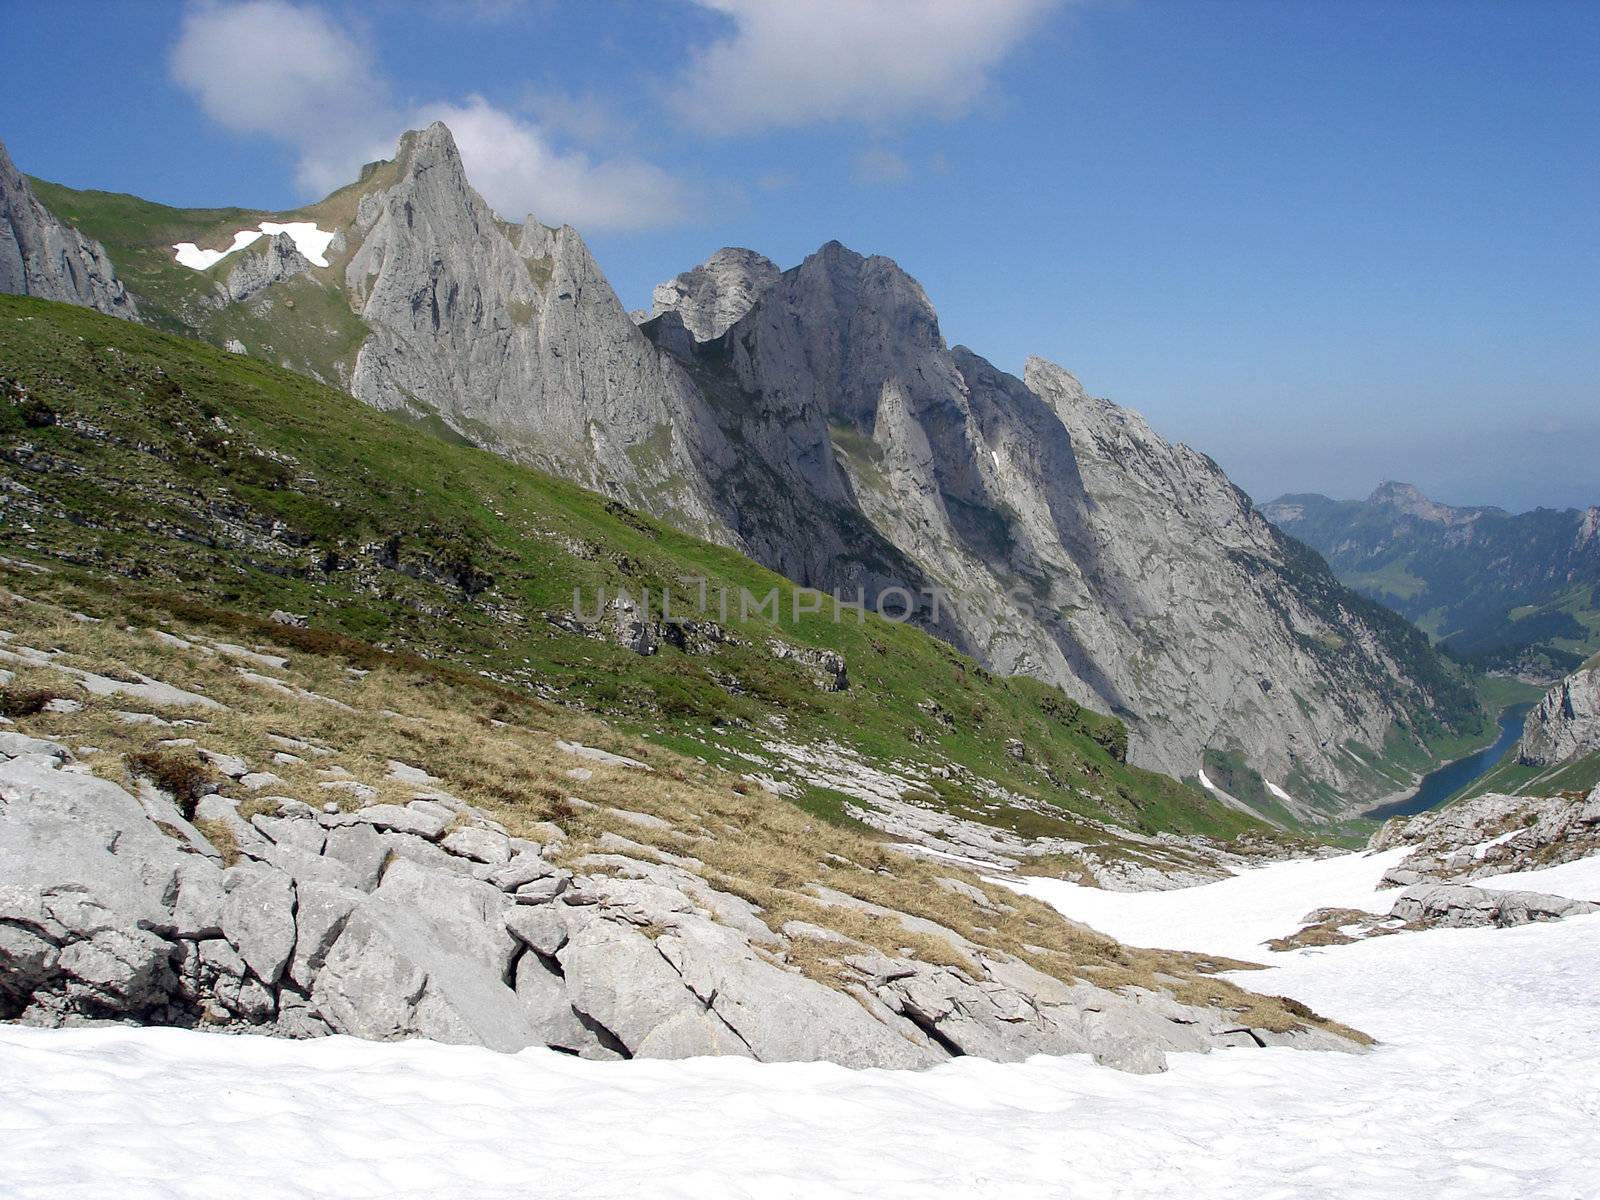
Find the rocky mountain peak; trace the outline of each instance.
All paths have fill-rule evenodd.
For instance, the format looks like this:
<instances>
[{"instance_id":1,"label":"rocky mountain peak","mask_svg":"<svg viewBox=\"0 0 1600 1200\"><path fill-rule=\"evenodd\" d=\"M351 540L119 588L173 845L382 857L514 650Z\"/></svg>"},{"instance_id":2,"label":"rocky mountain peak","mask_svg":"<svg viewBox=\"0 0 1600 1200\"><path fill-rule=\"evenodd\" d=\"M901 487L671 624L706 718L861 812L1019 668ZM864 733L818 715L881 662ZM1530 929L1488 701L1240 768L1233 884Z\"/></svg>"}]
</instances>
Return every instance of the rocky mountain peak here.
<instances>
[{"instance_id":1,"label":"rocky mountain peak","mask_svg":"<svg viewBox=\"0 0 1600 1200\"><path fill-rule=\"evenodd\" d=\"M1091 398L1075 375L1053 362L1038 356L1029 356L1025 362L1023 380L1026 386L1049 405L1064 424L1070 428L1074 422L1089 416L1089 410L1096 408L1117 409L1114 405Z\"/></svg>"},{"instance_id":2,"label":"rocky mountain peak","mask_svg":"<svg viewBox=\"0 0 1600 1200\"><path fill-rule=\"evenodd\" d=\"M1422 520L1444 525L1453 525L1472 519L1475 514L1470 510L1459 509L1437 503L1429 498L1413 485L1395 481L1383 481L1369 497L1367 503L1390 507L1403 514Z\"/></svg>"},{"instance_id":3,"label":"rocky mountain peak","mask_svg":"<svg viewBox=\"0 0 1600 1200\"><path fill-rule=\"evenodd\" d=\"M439 167L459 173L465 180L465 171L452 133L444 122L437 121L423 129L408 131L402 134L397 146L395 161L406 163L415 172Z\"/></svg>"},{"instance_id":4,"label":"rocky mountain peak","mask_svg":"<svg viewBox=\"0 0 1600 1200\"><path fill-rule=\"evenodd\" d=\"M920 395L943 391L957 380L932 304L919 284L890 258L863 255L831 240L792 270L784 273L729 334L735 350L735 366L744 387L847 423L864 432L873 430L883 389L892 382L903 388L915 408Z\"/></svg>"},{"instance_id":5,"label":"rocky mountain peak","mask_svg":"<svg viewBox=\"0 0 1600 1200\"><path fill-rule=\"evenodd\" d=\"M714 340L748 313L758 300L776 284L782 274L776 264L756 251L737 247L723 247L698 266L656 286L646 320L671 312L678 314L684 326L697 341Z\"/></svg>"},{"instance_id":6,"label":"rocky mountain peak","mask_svg":"<svg viewBox=\"0 0 1600 1200\"><path fill-rule=\"evenodd\" d=\"M344 292L368 329L351 376L350 392L377 407L437 419L477 443L638 504L644 492L673 497L672 505L694 532L716 535L722 527L695 485L690 460L720 454L714 429L694 412L699 400L677 364L641 335L575 229L546 227L530 216L520 227L500 220L467 180L454 139L443 123L402 136L394 159L366 173L349 238L354 249L343 271ZM704 431L708 440L691 449L684 437Z\"/></svg>"}]
</instances>

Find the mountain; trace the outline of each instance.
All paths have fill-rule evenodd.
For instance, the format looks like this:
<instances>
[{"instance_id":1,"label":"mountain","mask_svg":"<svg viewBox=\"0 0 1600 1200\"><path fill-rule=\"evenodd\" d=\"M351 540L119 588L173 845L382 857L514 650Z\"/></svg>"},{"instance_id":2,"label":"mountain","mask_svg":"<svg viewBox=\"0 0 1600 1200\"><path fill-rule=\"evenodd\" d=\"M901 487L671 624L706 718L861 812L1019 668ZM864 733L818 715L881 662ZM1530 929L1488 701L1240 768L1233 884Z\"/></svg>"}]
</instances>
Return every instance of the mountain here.
<instances>
[{"instance_id":1,"label":"mountain","mask_svg":"<svg viewBox=\"0 0 1600 1200\"><path fill-rule=\"evenodd\" d=\"M60 222L39 202L25 178L16 169L4 147L0 143L0 293L22 294L88 306L115 316L138 319L137 305L118 279L103 246Z\"/></svg>"},{"instance_id":2,"label":"mountain","mask_svg":"<svg viewBox=\"0 0 1600 1200\"><path fill-rule=\"evenodd\" d=\"M784 273L751 252L729 250L657 290L655 315L636 326L573 229L502 222L469 187L448 130L441 125L403 137L394 160L369 165L356 183L297 213L167 209L128 197L34 185L59 217L102 239L151 323L299 370L436 432L559 475L752 557L798 583L898 612L997 670L1058 684L1073 701L1127 722L1130 762L1206 783L1284 824L1321 820L1401 788L1446 745L1481 733L1485 719L1470 690L1405 623L1342 588L1316 557L1272 528L1208 458L1162 440L1135 414L1087 396L1065 370L1035 359L1020 380L945 339L924 290L892 261L830 244Z\"/></svg>"},{"instance_id":3,"label":"mountain","mask_svg":"<svg viewBox=\"0 0 1600 1200\"><path fill-rule=\"evenodd\" d=\"M1208 458L1162 441L1137 414L1087 396L1070 373L1036 358L1019 381L962 347L946 348L935 311L919 284L888 259L860 256L832 242L770 287L723 336L706 343L683 339L665 316L643 326L734 417L780 487L728 517L745 544L789 575L831 590L877 595L896 584L895 569L860 569L817 540L800 505L859 512L871 532L911 560L916 576L949 590L941 612L924 612L928 625L1002 671L1033 674L1060 683L1075 699L1128 720L1134 759L1176 775L1226 776L1259 805L1301 819L1338 802L1321 790L1373 794L1396 786L1340 749L1348 742L1384 750L1397 709L1425 727L1441 725L1429 685L1456 707L1445 720L1471 722L1471 707L1441 670L1420 687L1414 671L1436 669L1410 630L1342 590L1314 557L1275 533ZM734 490L748 496L760 483L747 478Z\"/></svg>"},{"instance_id":4,"label":"mountain","mask_svg":"<svg viewBox=\"0 0 1600 1200\"><path fill-rule=\"evenodd\" d=\"M671 311L677 313L689 333L698 341L707 341L720 336L751 309L760 297L778 283L781 272L774 262L756 252L741 248L724 248L717 251L703 264L656 286L653 292L651 310L634 314L641 323Z\"/></svg>"},{"instance_id":5,"label":"mountain","mask_svg":"<svg viewBox=\"0 0 1600 1200\"><path fill-rule=\"evenodd\" d=\"M449 675L463 674L636 733L762 783L818 817L991 862L1038 858L1112 882L1138 864L1178 869L1159 836L1259 837L1265 828L1194 788L1126 763L1126 729L1034 679L997 677L919 629L869 615L859 624L797 605L796 587L731 550L695 539L634 509L476 448L449 443L300 374L199 343L59 305L0 295L0 544L66 575L84 571L151 610L202 619L293 617L313 649L337 649L353 638Z\"/></svg>"},{"instance_id":6,"label":"mountain","mask_svg":"<svg viewBox=\"0 0 1600 1200\"><path fill-rule=\"evenodd\" d=\"M1320 550L1343 582L1412 619L1457 658L1546 685L1575 668L1600 647L1600 507L1583 510L1538 509L1521 515L1490 507L1461 508L1436 504L1410 485L1386 482L1364 501L1335 501L1319 495L1285 495L1263 507L1263 513L1284 531Z\"/></svg>"}]
</instances>

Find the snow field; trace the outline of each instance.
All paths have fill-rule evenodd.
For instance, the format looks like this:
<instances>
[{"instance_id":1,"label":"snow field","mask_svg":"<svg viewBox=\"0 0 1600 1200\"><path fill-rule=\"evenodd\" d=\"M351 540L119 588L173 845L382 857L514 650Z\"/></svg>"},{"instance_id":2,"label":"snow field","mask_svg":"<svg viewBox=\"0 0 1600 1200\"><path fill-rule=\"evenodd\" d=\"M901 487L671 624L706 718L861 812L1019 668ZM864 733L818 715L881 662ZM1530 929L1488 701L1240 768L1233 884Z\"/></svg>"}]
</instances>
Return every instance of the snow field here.
<instances>
[{"instance_id":1,"label":"snow field","mask_svg":"<svg viewBox=\"0 0 1600 1200\"><path fill-rule=\"evenodd\" d=\"M1275 1049L1172 1056L1168 1074L1137 1077L1093 1066L1081 1055L1005 1065L964 1058L923 1073L852 1071L827 1064L760 1064L731 1059L594 1063L537 1050L513 1056L422 1042L377 1045L340 1037L308 1043L123 1026L52 1031L0 1026L0 1192L16 1197L435 1196L733 1197L1034 1198L1502 1198L1568 1200L1594 1196L1600 1127L1600 916L1504 930L1436 930L1269 956L1256 939L1290 932L1308 909L1335 905L1383 911L1395 893L1372 893L1392 853L1281 863L1207 886L1166 893L1105 893L1037 879L1026 884L1070 915L1137 943L1211 950L1274 963L1235 977L1252 989L1287 994L1378 1037L1380 1046L1360 1056ZM1585 887L1594 867L1576 863L1532 875Z\"/></svg>"}]
</instances>

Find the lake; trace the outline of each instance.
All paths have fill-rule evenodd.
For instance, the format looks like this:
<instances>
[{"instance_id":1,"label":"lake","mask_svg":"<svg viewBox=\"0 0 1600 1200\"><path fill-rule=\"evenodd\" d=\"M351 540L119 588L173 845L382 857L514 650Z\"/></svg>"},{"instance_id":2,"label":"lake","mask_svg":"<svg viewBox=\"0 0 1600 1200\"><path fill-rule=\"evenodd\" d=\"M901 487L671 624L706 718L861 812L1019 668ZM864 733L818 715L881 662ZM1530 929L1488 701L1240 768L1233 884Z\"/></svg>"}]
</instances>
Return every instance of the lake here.
<instances>
[{"instance_id":1,"label":"lake","mask_svg":"<svg viewBox=\"0 0 1600 1200\"><path fill-rule=\"evenodd\" d=\"M1384 819L1395 816L1409 816L1432 809L1474 781L1494 766L1521 737L1525 717L1531 708L1531 703L1508 706L1499 716L1500 735L1492 745L1480 751L1449 763L1425 776L1416 792L1406 798L1379 806L1363 814L1367 818Z\"/></svg>"}]
</instances>

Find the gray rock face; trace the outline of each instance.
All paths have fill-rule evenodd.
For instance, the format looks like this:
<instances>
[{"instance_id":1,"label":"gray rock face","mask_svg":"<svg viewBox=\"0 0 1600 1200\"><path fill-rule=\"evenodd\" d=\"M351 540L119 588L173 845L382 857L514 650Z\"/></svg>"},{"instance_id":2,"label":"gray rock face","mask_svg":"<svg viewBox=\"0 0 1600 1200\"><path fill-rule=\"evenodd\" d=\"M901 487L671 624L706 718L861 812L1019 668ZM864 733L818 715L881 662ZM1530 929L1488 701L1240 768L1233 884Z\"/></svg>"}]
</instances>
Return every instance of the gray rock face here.
<instances>
[{"instance_id":1,"label":"gray rock face","mask_svg":"<svg viewBox=\"0 0 1600 1200\"><path fill-rule=\"evenodd\" d=\"M1498 891L1460 884L1424 884L1407 888L1396 900L1390 915L1407 921L1435 927L1508 927L1538 921L1547 921L1600 912L1600 904L1532 891Z\"/></svg>"},{"instance_id":2,"label":"gray rock face","mask_svg":"<svg viewBox=\"0 0 1600 1200\"><path fill-rule=\"evenodd\" d=\"M818 896L947 940L970 964L952 967L884 953L819 926L791 921L775 933L752 902L715 888L681 864L600 852L561 868L544 860L537 844L516 841L517 856L497 866L501 833L482 813L460 803L457 829L436 844L385 820L385 828L289 802L247 824L224 796L207 796L196 819L234 831L242 859L226 869L172 832L126 791L84 772L60 746L7 731L0 742L0 1017L52 1025L88 1017L252 1029L294 1038L340 1033L376 1039L421 1037L506 1050L545 1045L593 1058L734 1055L768 1061L830 1061L852 1066L916 1068L962 1053L1012 1061L1036 1053L1088 1053L1123 1070L1159 1070L1166 1052L1247 1043L1351 1049L1311 1027L1284 1035L1238 1029L1224 1010L1184 1007L1165 995L1064 984L1007 955L974 945L950 930L823 889ZM794 962L801 941L821 942L837 961L836 987L800 972ZM317 862L332 863L355 884L322 878ZM421 799L403 808L427 814L441 805ZM613 850L647 848L613 836Z\"/></svg>"},{"instance_id":3,"label":"gray rock face","mask_svg":"<svg viewBox=\"0 0 1600 1200\"><path fill-rule=\"evenodd\" d=\"M289 233L280 233L266 238L260 248L252 247L238 254L236 263L221 286L229 303L243 303L272 285L311 270L313 265L299 250Z\"/></svg>"},{"instance_id":4,"label":"gray rock face","mask_svg":"<svg viewBox=\"0 0 1600 1200\"><path fill-rule=\"evenodd\" d=\"M1526 718L1518 756L1518 762L1528 766L1550 767L1600 751L1600 659L1566 677L1549 690Z\"/></svg>"},{"instance_id":5,"label":"gray rock face","mask_svg":"<svg viewBox=\"0 0 1600 1200\"><path fill-rule=\"evenodd\" d=\"M102 245L58 221L38 200L25 177L13 165L4 147L0 144L0 291L83 305L125 319L138 320L137 304L119 279Z\"/></svg>"},{"instance_id":6,"label":"gray rock face","mask_svg":"<svg viewBox=\"0 0 1600 1200\"><path fill-rule=\"evenodd\" d=\"M674 312L695 340L703 342L719 337L750 311L757 301L778 282L781 272L771 260L752 250L729 247L718 250L704 263L656 286L653 292L651 309L644 319L652 319Z\"/></svg>"},{"instance_id":7,"label":"gray rock face","mask_svg":"<svg viewBox=\"0 0 1600 1200\"><path fill-rule=\"evenodd\" d=\"M686 989L682 979L648 937L625 923L593 918L582 925L558 954L572 1006L612 1032L633 1056L679 1058L710 1054L750 1055L750 1050L702 1000Z\"/></svg>"},{"instance_id":8,"label":"gray rock face","mask_svg":"<svg viewBox=\"0 0 1600 1200\"><path fill-rule=\"evenodd\" d=\"M507 899L489 884L428 871L401 860L390 867L378 889L354 908L316 977L311 997L334 1031L375 1039L426 1037L443 1042L477 1044L514 1052L538 1040L508 981L515 946L501 916Z\"/></svg>"},{"instance_id":9,"label":"gray rock face","mask_svg":"<svg viewBox=\"0 0 1600 1200\"><path fill-rule=\"evenodd\" d=\"M293 882L287 875L259 864L251 863L231 868L223 879L224 897L221 909L222 931L258 979L269 985L276 982L296 945L295 900Z\"/></svg>"},{"instance_id":10,"label":"gray rock face","mask_svg":"<svg viewBox=\"0 0 1600 1200\"><path fill-rule=\"evenodd\" d=\"M1019 381L962 348L948 349L922 287L889 259L864 258L832 242L772 284L715 348L695 348L690 360L703 387L709 374L747 400L738 411L739 439L765 466L760 473L744 462L724 488L754 500L727 517L748 552L793 578L903 611L899 588L943 587L944 603L920 602L917 620L1002 671L1031 674L1060 684L1075 700L1129 720L1132 761L1180 776L1194 775L1205 750L1241 749L1252 765L1286 791L1297 773L1357 797L1375 786L1334 749L1351 740L1380 747L1399 709L1427 710L1433 697L1408 674L1395 630L1368 624L1319 562L1276 532L1207 457L1161 440L1137 414L1088 396L1070 373L1036 358ZM1311 797L1284 801L1301 816L1316 817ZM854 537L844 536L841 511L856 517ZM1399 705L1381 681L1400 680ZM877 541L862 545L860 517Z\"/></svg>"},{"instance_id":11,"label":"gray rock face","mask_svg":"<svg viewBox=\"0 0 1600 1200\"><path fill-rule=\"evenodd\" d=\"M438 124L403 137L395 161L370 174L352 226L342 232L354 248L344 273L351 306L373 331L358 355L350 391L380 408L434 414L471 440L643 506L648 498L670 506L687 528L727 537L696 461L731 457L701 397L679 367L638 332L575 230L547 228L531 218L520 227L503 222L468 185L450 131Z\"/></svg>"},{"instance_id":12,"label":"gray rock face","mask_svg":"<svg viewBox=\"0 0 1600 1200\"><path fill-rule=\"evenodd\" d=\"M1409 818L1395 818L1385 824L1368 843L1374 851L1401 846L1414 847L1411 853L1384 875L1384 882L1401 888L1421 884L1463 883L1492 876L1558 865L1600 853L1600 790L1598 786L1585 797L1562 796L1535 798L1493 794L1476 797Z\"/></svg>"}]
</instances>

